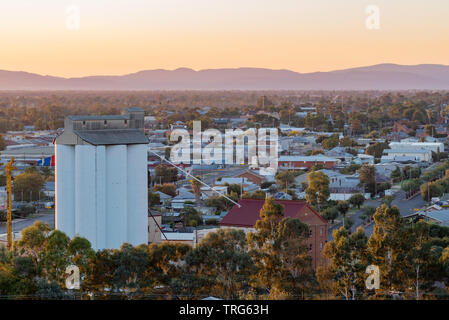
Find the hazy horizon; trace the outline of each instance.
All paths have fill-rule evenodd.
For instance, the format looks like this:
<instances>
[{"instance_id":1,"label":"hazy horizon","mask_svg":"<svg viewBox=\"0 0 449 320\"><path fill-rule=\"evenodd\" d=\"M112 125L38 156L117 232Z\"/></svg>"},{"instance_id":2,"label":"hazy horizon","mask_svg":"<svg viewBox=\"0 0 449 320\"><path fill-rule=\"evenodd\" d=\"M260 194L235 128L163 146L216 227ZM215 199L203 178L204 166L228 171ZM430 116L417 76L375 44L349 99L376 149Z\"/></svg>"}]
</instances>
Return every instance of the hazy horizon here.
<instances>
[{"instance_id":1,"label":"hazy horizon","mask_svg":"<svg viewBox=\"0 0 449 320\"><path fill-rule=\"evenodd\" d=\"M210 70L224 70L255 69L275 71L291 71L300 74L327 73L327 72L344 71L361 68L368 68L378 66L388 65L397 66L409 67L424 66L426 65L431 66L438 66L449 67L449 64L426 63L422 63L410 65L404 65L397 63L389 62L370 65L365 65L355 66L347 68L340 68L327 71L323 71L317 70L316 71L304 72L293 70L288 68L274 69L263 67L240 66L223 68L209 68L195 69L190 67L182 66L177 67L169 69L160 68L146 69L140 69L132 71L127 73L117 74L89 74L74 76L61 76L53 74L45 73L37 73L31 72L27 70L12 70L0 69L0 71L15 72L23 72L32 74L36 74L42 76L47 76L63 78L69 79L76 78L84 78L102 76L124 76L141 72L150 71L176 71L184 69L191 70L195 72L198 72Z\"/></svg>"}]
</instances>

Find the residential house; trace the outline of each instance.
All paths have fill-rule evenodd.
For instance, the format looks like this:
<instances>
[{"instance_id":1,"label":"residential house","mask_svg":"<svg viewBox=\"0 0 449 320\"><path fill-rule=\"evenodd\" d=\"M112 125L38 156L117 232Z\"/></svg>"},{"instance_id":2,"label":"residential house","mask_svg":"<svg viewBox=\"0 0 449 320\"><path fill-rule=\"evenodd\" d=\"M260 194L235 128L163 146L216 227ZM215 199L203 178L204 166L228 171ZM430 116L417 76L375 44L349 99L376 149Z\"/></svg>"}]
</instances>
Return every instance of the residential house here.
<instances>
[{"instance_id":1,"label":"residential house","mask_svg":"<svg viewBox=\"0 0 449 320\"><path fill-rule=\"evenodd\" d=\"M432 162L432 151L426 149L412 148L408 149L402 148L397 149L384 149L384 155L382 155L381 160L382 163L391 162Z\"/></svg>"},{"instance_id":2,"label":"residential house","mask_svg":"<svg viewBox=\"0 0 449 320\"><path fill-rule=\"evenodd\" d=\"M321 155L314 155L312 156L280 156L278 162L278 166L280 170L305 170L319 164L323 165L325 168L330 169L334 167L339 161L338 159L325 156Z\"/></svg>"},{"instance_id":3,"label":"residential house","mask_svg":"<svg viewBox=\"0 0 449 320\"><path fill-rule=\"evenodd\" d=\"M321 215L304 201L280 200L275 200L275 202L283 206L285 217L297 218L302 222L308 225L310 229L310 237L308 241L312 258L313 268L325 264L325 260L321 253L323 248L328 239L328 222L320 216ZM229 212L219 223L220 227L236 228L244 230L246 232L254 231L255 222L260 219L260 211L266 201L262 199L242 199Z\"/></svg>"},{"instance_id":4,"label":"residential house","mask_svg":"<svg viewBox=\"0 0 449 320\"><path fill-rule=\"evenodd\" d=\"M264 182L266 181L266 177L258 174L253 171L249 170L248 170L244 172L233 177L238 178L244 178L254 184L259 185Z\"/></svg>"}]
</instances>

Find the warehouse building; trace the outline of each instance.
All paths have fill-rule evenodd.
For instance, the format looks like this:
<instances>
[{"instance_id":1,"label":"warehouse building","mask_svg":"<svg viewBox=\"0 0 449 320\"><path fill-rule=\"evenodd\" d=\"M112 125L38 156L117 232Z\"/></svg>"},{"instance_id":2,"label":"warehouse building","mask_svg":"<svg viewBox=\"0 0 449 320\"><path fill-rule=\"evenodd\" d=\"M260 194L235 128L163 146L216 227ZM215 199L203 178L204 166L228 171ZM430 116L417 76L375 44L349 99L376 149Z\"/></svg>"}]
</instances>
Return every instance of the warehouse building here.
<instances>
[{"instance_id":1,"label":"warehouse building","mask_svg":"<svg viewBox=\"0 0 449 320\"><path fill-rule=\"evenodd\" d=\"M56 229L63 231L71 238L77 235L87 238L95 249L118 248L126 242L136 246L148 242L147 161L147 148L148 140L144 133L144 110L139 108L128 108L125 115L89 116L68 116L65 120L64 132L55 139L56 169Z\"/></svg>"}]
</instances>

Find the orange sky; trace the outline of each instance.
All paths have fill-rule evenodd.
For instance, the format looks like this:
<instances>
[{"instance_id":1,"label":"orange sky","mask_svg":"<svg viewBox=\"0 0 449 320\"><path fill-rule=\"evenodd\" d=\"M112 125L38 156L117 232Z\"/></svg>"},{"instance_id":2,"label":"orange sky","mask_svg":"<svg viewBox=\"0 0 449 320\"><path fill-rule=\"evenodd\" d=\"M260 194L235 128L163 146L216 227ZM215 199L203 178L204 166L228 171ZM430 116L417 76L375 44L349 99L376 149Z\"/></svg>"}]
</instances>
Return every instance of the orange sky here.
<instances>
[{"instance_id":1,"label":"orange sky","mask_svg":"<svg viewBox=\"0 0 449 320\"><path fill-rule=\"evenodd\" d=\"M62 76L81 76L97 74L124 74L146 69L187 67L197 69L231 67L261 67L279 69L288 69L300 72L326 71L350 67L389 62L403 64L436 63L449 64L449 1L445 0L339 0L125 0L38 0L1 0L0 5L0 70L17 70ZM365 25L366 18L365 7L372 4L380 8L380 30L368 30ZM66 10L69 5L76 5L80 14L80 29L70 31L66 25L68 17Z\"/></svg>"}]
</instances>

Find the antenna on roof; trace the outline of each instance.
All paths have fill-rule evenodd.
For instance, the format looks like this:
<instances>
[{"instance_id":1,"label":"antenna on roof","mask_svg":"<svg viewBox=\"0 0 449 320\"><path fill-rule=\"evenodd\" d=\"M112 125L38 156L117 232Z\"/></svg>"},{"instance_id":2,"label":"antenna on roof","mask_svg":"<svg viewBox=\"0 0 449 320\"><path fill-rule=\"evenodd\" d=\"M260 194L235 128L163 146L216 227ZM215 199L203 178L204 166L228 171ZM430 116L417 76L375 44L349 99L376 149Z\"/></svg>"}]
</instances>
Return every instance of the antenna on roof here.
<instances>
[{"instance_id":1,"label":"antenna on roof","mask_svg":"<svg viewBox=\"0 0 449 320\"><path fill-rule=\"evenodd\" d=\"M155 155L164 161L165 161L173 166L182 172L187 176L189 176L193 179L199 182L203 185L211 189L212 191L217 193L236 205L240 208L242 206L227 196L221 193L199 179L198 179L180 167L176 165L172 162L165 158L164 158L155 152L149 149L148 150L148 151Z\"/></svg>"}]
</instances>

